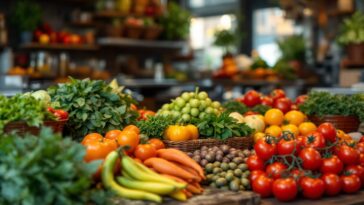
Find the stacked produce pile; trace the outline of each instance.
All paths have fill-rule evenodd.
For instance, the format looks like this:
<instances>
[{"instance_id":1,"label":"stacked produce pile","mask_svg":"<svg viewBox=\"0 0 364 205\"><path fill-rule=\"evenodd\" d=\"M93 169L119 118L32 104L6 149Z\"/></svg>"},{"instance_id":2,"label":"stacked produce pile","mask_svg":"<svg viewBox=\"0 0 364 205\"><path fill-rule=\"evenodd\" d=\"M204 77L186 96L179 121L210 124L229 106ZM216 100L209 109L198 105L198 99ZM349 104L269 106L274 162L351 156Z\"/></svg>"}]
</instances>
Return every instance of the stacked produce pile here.
<instances>
[{"instance_id":1,"label":"stacked produce pile","mask_svg":"<svg viewBox=\"0 0 364 205\"><path fill-rule=\"evenodd\" d=\"M206 174L206 183L212 187L219 188L226 190L236 191L243 190L250 190L250 183L248 178L250 174L247 164L245 163L247 158L251 155L251 150L238 150L234 148L231 148L227 145L222 145L218 148L217 146L209 148L205 146L200 149L193 152L187 153L191 157L203 167Z\"/></svg>"}]
</instances>

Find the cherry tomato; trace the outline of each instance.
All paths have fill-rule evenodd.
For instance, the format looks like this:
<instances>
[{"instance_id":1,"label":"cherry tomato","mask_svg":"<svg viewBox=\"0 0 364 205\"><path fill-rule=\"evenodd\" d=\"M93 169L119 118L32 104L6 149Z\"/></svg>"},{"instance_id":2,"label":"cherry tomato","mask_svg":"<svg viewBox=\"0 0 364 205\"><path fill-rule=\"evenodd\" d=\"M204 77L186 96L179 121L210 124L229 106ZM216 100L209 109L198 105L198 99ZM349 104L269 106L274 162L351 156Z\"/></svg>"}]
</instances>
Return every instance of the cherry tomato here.
<instances>
[{"instance_id":1,"label":"cherry tomato","mask_svg":"<svg viewBox=\"0 0 364 205\"><path fill-rule=\"evenodd\" d=\"M291 201L295 199L297 194L298 190L297 184L293 178L286 178L282 179L276 179L273 183L272 189L273 193L273 194L277 199L277 200L286 202L287 201Z\"/></svg>"},{"instance_id":2,"label":"cherry tomato","mask_svg":"<svg viewBox=\"0 0 364 205\"><path fill-rule=\"evenodd\" d=\"M53 113L55 117L56 116L58 120L67 120L68 118L68 112L65 111L60 109L57 109L56 111L55 109Z\"/></svg>"},{"instance_id":3,"label":"cherry tomato","mask_svg":"<svg viewBox=\"0 0 364 205\"><path fill-rule=\"evenodd\" d=\"M264 165L264 161L261 159L256 155L252 155L248 157L246 162L250 171L259 170L263 170L265 169Z\"/></svg>"},{"instance_id":4,"label":"cherry tomato","mask_svg":"<svg viewBox=\"0 0 364 205\"><path fill-rule=\"evenodd\" d=\"M279 155L283 155L294 154L299 153L300 149L300 144L301 144L299 140L295 140L289 139L290 140L282 139L277 143L277 151Z\"/></svg>"},{"instance_id":5,"label":"cherry tomato","mask_svg":"<svg viewBox=\"0 0 364 205\"><path fill-rule=\"evenodd\" d=\"M278 152L277 151L276 145L273 140L268 139L264 138L262 138L258 140L254 146L254 150L255 150L257 156L263 160L265 160L264 161L269 159Z\"/></svg>"},{"instance_id":6,"label":"cherry tomato","mask_svg":"<svg viewBox=\"0 0 364 205\"><path fill-rule=\"evenodd\" d=\"M327 123L322 123L317 129L318 132L321 133L327 143L329 140L329 142L334 143L336 140L336 130L334 126L330 123L329 123L325 122Z\"/></svg>"},{"instance_id":7,"label":"cherry tomato","mask_svg":"<svg viewBox=\"0 0 364 205\"><path fill-rule=\"evenodd\" d=\"M360 154L364 154L364 142L360 142L356 145L355 149L356 147L356 150L358 150Z\"/></svg>"},{"instance_id":8,"label":"cherry tomato","mask_svg":"<svg viewBox=\"0 0 364 205\"><path fill-rule=\"evenodd\" d=\"M134 156L142 161L144 161L149 158L154 157L157 155L157 151L154 146L153 146L150 144L138 144L134 152Z\"/></svg>"},{"instance_id":9,"label":"cherry tomato","mask_svg":"<svg viewBox=\"0 0 364 205\"><path fill-rule=\"evenodd\" d=\"M302 192L304 197L310 199L317 199L321 198L324 193L325 189L325 185L323 180L319 178L313 178L305 176L305 177L302 178L300 182L300 187L302 188Z\"/></svg>"},{"instance_id":10,"label":"cherry tomato","mask_svg":"<svg viewBox=\"0 0 364 205\"><path fill-rule=\"evenodd\" d=\"M272 191L273 179L270 178L264 175L259 175L252 183L252 187L253 191L259 194L263 198L269 197L272 195Z\"/></svg>"},{"instance_id":11,"label":"cherry tomato","mask_svg":"<svg viewBox=\"0 0 364 205\"><path fill-rule=\"evenodd\" d=\"M273 107L279 109L284 113L286 113L291 110L292 103L290 99L288 98L280 98L275 101L274 100L274 104Z\"/></svg>"},{"instance_id":12,"label":"cherry tomato","mask_svg":"<svg viewBox=\"0 0 364 205\"><path fill-rule=\"evenodd\" d=\"M286 97L285 92L281 89L275 89L270 93L270 97L274 100L272 101L276 101L277 99Z\"/></svg>"},{"instance_id":13,"label":"cherry tomato","mask_svg":"<svg viewBox=\"0 0 364 205\"><path fill-rule=\"evenodd\" d=\"M257 91L253 90L251 90L247 92L244 97L244 101L243 101L245 105L249 106L247 107L252 107L261 103L261 100L260 95Z\"/></svg>"},{"instance_id":14,"label":"cherry tomato","mask_svg":"<svg viewBox=\"0 0 364 205\"><path fill-rule=\"evenodd\" d=\"M316 150L313 148L304 148L299 154L299 158L303 159L302 160L302 164L303 168L308 170L312 170L312 171L320 169L322 163L322 159L320 153Z\"/></svg>"},{"instance_id":15,"label":"cherry tomato","mask_svg":"<svg viewBox=\"0 0 364 205\"><path fill-rule=\"evenodd\" d=\"M250 174L249 179L251 183L261 175L267 176L265 172L261 170L253 170Z\"/></svg>"},{"instance_id":16,"label":"cherry tomato","mask_svg":"<svg viewBox=\"0 0 364 205\"><path fill-rule=\"evenodd\" d=\"M359 177L362 184L363 186L364 184L364 168L362 166L358 165L350 165L346 167L344 171L346 173L357 175Z\"/></svg>"},{"instance_id":17,"label":"cherry tomato","mask_svg":"<svg viewBox=\"0 0 364 205\"><path fill-rule=\"evenodd\" d=\"M267 106L272 107L273 105L273 99L271 97L265 96L261 98L261 104Z\"/></svg>"},{"instance_id":18,"label":"cherry tomato","mask_svg":"<svg viewBox=\"0 0 364 205\"><path fill-rule=\"evenodd\" d=\"M273 178L274 179L282 178L281 177L282 173L287 169L287 166L284 164L280 162L275 162L271 164L266 167L266 173L268 176Z\"/></svg>"},{"instance_id":19,"label":"cherry tomato","mask_svg":"<svg viewBox=\"0 0 364 205\"><path fill-rule=\"evenodd\" d=\"M118 136L117 141L120 146L124 146L128 147L128 150L125 151L129 154L132 154L139 143L140 142L140 138L138 134L133 131L127 131L123 130Z\"/></svg>"},{"instance_id":20,"label":"cherry tomato","mask_svg":"<svg viewBox=\"0 0 364 205\"><path fill-rule=\"evenodd\" d=\"M339 158L344 164L344 165L348 165L357 164L359 160L359 152L353 148L349 146L345 145L342 145L336 149L336 154Z\"/></svg>"},{"instance_id":21,"label":"cherry tomato","mask_svg":"<svg viewBox=\"0 0 364 205\"><path fill-rule=\"evenodd\" d=\"M305 174L303 170L297 169L293 169L290 173L291 176L299 183L303 176L304 178Z\"/></svg>"},{"instance_id":22,"label":"cherry tomato","mask_svg":"<svg viewBox=\"0 0 364 205\"><path fill-rule=\"evenodd\" d=\"M323 174L321 177L325 185L325 194L328 196L335 196L339 194L341 190L341 180L339 176L335 174Z\"/></svg>"},{"instance_id":23,"label":"cherry tomato","mask_svg":"<svg viewBox=\"0 0 364 205\"><path fill-rule=\"evenodd\" d=\"M303 137L303 145L306 147L318 148L322 148L325 147L325 140L321 133L314 131Z\"/></svg>"},{"instance_id":24,"label":"cherry tomato","mask_svg":"<svg viewBox=\"0 0 364 205\"><path fill-rule=\"evenodd\" d=\"M165 144L159 139L155 138L151 138L153 139L148 140L148 143L152 145L157 150L165 148Z\"/></svg>"},{"instance_id":25,"label":"cherry tomato","mask_svg":"<svg viewBox=\"0 0 364 205\"><path fill-rule=\"evenodd\" d=\"M332 156L328 158L324 158L322 161L321 170L320 168L321 173L326 174L328 173L337 174L337 175L341 173L343 169L343 164L341 160L335 155Z\"/></svg>"},{"instance_id":26,"label":"cherry tomato","mask_svg":"<svg viewBox=\"0 0 364 205\"><path fill-rule=\"evenodd\" d=\"M303 104L308 98L308 96L306 95L301 95L297 97L295 101L295 104L298 105Z\"/></svg>"},{"instance_id":27,"label":"cherry tomato","mask_svg":"<svg viewBox=\"0 0 364 205\"><path fill-rule=\"evenodd\" d=\"M361 187L361 183L360 179L357 175L353 174L349 175L344 175L340 177L341 181L341 183L342 189L344 193L349 193L349 194L357 192Z\"/></svg>"},{"instance_id":28,"label":"cherry tomato","mask_svg":"<svg viewBox=\"0 0 364 205\"><path fill-rule=\"evenodd\" d=\"M111 152L117 149L117 144L115 140L104 138L100 135L96 133L92 133L85 136L81 143L83 145L86 147L86 154L84 158L85 161L88 162L95 160L104 159Z\"/></svg>"}]
</instances>

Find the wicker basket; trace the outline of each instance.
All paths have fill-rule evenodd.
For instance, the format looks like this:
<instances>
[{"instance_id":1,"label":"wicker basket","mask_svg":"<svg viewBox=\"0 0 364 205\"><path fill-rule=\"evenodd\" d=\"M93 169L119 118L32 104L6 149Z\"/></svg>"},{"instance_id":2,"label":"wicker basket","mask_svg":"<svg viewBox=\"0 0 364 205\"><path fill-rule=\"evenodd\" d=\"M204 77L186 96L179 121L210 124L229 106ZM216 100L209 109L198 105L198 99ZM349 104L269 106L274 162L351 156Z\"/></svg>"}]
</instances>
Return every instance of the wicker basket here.
<instances>
[{"instance_id":1,"label":"wicker basket","mask_svg":"<svg viewBox=\"0 0 364 205\"><path fill-rule=\"evenodd\" d=\"M148 40L153 40L157 39L160 35L163 29L159 26L149 26L151 27L146 27L144 33L144 38Z\"/></svg>"},{"instance_id":2,"label":"wicker basket","mask_svg":"<svg viewBox=\"0 0 364 205\"><path fill-rule=\"evenodd\" d=\"M19 121L17 122L13 122L9 123L5 126L4 131L5 133L9 133L14 132L18 134L23 136L24 135L27 133L34 135L38 135L41 129L41 127L28 126L25 122ZM64 126L67 121L68 120L62 120L60 121L44 121L43 126L52 128L52 130L56 133L62 133L63 129Z\"/></svg>"},{"instance_id":3,"label":"wicker basket","mask_svg":"<svg viewBox=\"0 0 364 205\"><path fill-rule=\"evenodd\" d=\"M332 123L335 127L336 128L342 130L347 133L351 132L355 132L358 131L360 123L360 121L358 117L354 116L350 116L332 115L326 115L322 117L314 116L309 116L310 121L311 121L318 126L322 123L327 122Z\"/></svg>"},{"instance_id":4,"label":"wicker basket","mask_svg":"<svg viewBox=\"0 0 364 205\"><path fill-rule=\"evenodd\" d=\"M126 35L128 38L137 39L141 38L144 31L144 28L139 26L133 26L127 25L126 28Z\"/></svg>"},{"instance_id":5,"label":"wicker basket","mask_svg":"<svg viewBox=\"0 0 364 205\"><path fill-rule=\"evenodd\" d=\"M163 141L165 144L167 148L173 148L178 149L185 152L191 152L201 148L203 146L211 147L220 145L225 144L237 149L249 149L253 146L253 141L252 137L233 137L226 140L208 139L201 139L184 141L178 142L166 140Z\"/></svg>"}]
</instances>

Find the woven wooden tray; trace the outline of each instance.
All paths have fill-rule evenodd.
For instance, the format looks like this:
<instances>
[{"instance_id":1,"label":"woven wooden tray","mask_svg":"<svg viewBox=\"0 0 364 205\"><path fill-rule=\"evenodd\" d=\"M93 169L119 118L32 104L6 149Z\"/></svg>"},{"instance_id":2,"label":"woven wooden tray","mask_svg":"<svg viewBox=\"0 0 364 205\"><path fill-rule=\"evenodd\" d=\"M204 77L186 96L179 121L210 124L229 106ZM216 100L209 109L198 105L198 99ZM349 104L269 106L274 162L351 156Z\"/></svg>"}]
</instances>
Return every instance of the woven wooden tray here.
<instances>
[{"instance_id":1,"label":"woven wooden tray","mask_svg":"<svg viewBox=\"0 0 364 205\"><path fill-rule=\"evenodd\" d=\"M350 116L332 115L327 115L322 117L314 116L309 116L309 118L312 122L318 126L322 123L327 122L328 122L332 123L335 127L336 128L342 130L347 133L351 132L355 132L358 131L360 125L360 121L358 117L354 116Z\"/></svg>"},{"instance_id":2,"label":"woven wooden tray","mask_svg":"<svg viewBox=\"0 0 364 205\"><path fill-rule=\"evenodd\" d=\"M17 122L13 122L9 123L5 126L4 131L5 133L9 133L14 132L20 135L24 135L27 133L34 135L38 135L41 129L41 127L28 126L25 122L19 121ZM67 121L68 120L61 120L59 121L44 121L44 122L42 126L53 128L51 129L56 133L62 133L63 129L64 126Z\"/></svg>"},{"instance_id":3,"label":"woven wooden tray","mask_svg":"<svg viewBox=\"0 0 364 205\"><path fill-rule=\"evenodd\" d=\"M248 136L249 137L233 137L226 140L208 139L201 139L178 142L166 140L163 141L168 148L173 148L178 149L185 152L191 152L201 148L203 146L211 147L220 145L225 144L229 145L231 147L238 149L250 149L253 145L253 141L252 137Z\"/></svg>"}]
</instances>

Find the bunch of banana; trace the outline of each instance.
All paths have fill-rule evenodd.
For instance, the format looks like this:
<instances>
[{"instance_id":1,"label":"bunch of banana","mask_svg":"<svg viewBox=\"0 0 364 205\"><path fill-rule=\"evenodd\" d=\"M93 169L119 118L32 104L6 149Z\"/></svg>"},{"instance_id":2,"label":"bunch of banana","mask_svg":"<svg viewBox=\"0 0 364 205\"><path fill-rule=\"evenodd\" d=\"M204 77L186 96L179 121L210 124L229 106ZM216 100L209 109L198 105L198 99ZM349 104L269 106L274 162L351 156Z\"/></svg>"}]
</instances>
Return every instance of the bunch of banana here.
<instances>
[{"instance_id":1,"label":"bunch of banana","mask_svg":"<svg viewBox=\"0 0 364 205\"><path fill-rule=\"evenodd\" d=\"M147 200L162 203L162 196L169 196L175 199L183 201L186 200L186 195L182 191L187 185L162 176L149 169L142 164L135 161L131 158L129 156L123 155L121 159L121 164L123 168L121 172L121 176L114 178L114 167L117 161L120 157L119 151L112 151L107 157L103 165L102 178L103 185L108 189L112 191L117 195L124 198L136 200Z\"/></svg>"}]
</instances>

